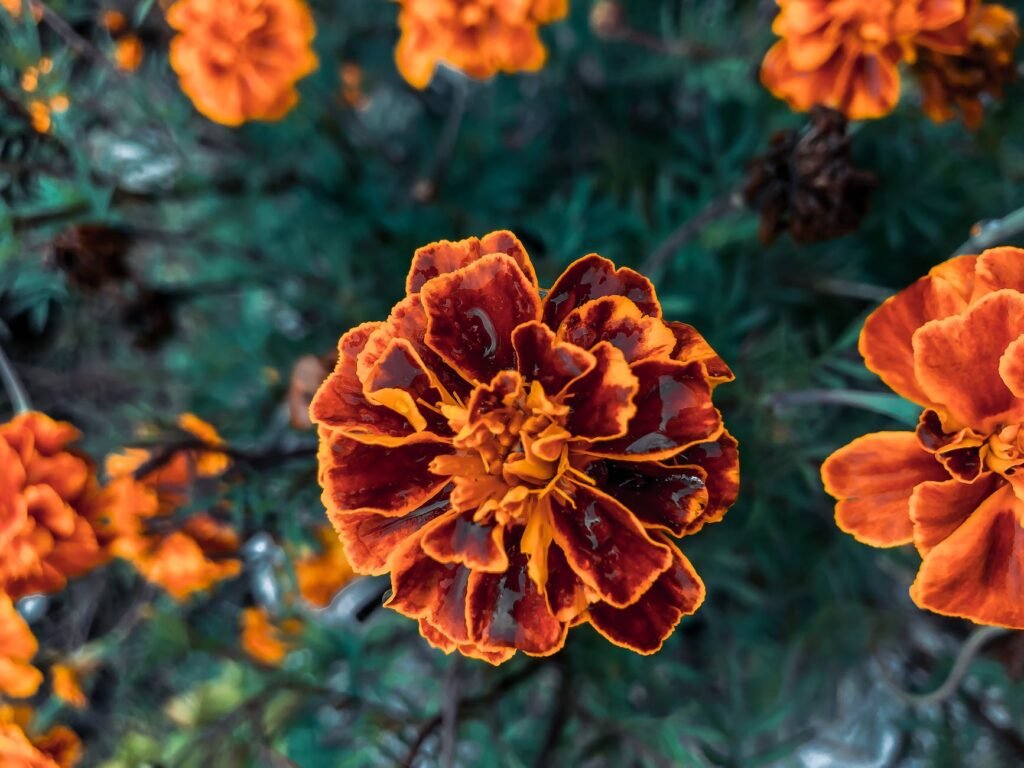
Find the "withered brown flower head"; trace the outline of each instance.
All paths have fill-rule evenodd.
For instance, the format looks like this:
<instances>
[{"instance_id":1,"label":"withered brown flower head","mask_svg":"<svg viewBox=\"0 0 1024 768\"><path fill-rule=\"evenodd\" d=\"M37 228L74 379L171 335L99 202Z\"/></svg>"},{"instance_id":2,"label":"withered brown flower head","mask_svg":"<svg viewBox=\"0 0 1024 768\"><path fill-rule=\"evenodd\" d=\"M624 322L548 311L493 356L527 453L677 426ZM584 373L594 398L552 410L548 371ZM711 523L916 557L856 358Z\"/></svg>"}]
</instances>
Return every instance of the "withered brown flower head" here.
<instances>
[{"instance_id":1,"label":"withered brown flower head","mask_svg":"<svg viewBox=\"0 0 1024 768\"><path fill-rule=\"evenodd\" d=\"M70 226L59 234L53 241L53 264L63 272L71 283L82 290L97 291L108 285L120 283L132 277L127 257L134 240L128 230L100 223L84 223Z\"/></svg>"},{"instance_id":2,"label":"withered brown flower head","mask_svg":"<svg viewBox=\"0 0 1024 768\"><path fill-rule=\"evenodd\" d=\"M870 194L877 182L874 174L858 169L853 165L846 119L840 112L818 106L811 112L809 124L800 130L781 131L772 136L769 152L752 160L744 195L746 202L761 215L760 240L767 245L787 229L795 241L807 243L833 239L856 231L869 208Z\"/></svg>"}]
</instances>

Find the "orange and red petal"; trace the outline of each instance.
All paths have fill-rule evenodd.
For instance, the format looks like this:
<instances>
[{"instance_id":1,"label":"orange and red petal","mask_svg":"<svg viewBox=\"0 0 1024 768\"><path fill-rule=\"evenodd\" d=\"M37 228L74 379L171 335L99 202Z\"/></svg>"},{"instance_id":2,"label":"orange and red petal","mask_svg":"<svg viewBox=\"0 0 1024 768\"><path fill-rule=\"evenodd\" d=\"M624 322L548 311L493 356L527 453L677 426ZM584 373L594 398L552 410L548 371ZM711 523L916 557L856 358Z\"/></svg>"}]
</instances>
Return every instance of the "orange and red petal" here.
<instances>
[{"instance_id":1,"label":"orange and red petal","mask_svg":"<svg viewBox=\"0 0 1024 768\"><path fill-rule=\"evenodd\" d=\"M821 474L826 492L837 499L836 522L840 529L866 544L878 547L890 547L910 543L914 537L909 508L911 496L916 486L923 482L949 480L949 475L933 455L923 450L913 432L879 432L860 437L832 454L822 465Z\"/></svg>"},{"instance_id":2,"label":"orange and red petal","mask_svg":"<svg viewBox=\"0 0 1024 768\"><path fill-rule=\"evenodd\" d=\"M512 658L515 654L515 648L495 649L488 649L478 645L470 643L460 644L452 640L425 619L419 619L419 625L420 633L429 644L447 654L457 651L464 656L485 661L495 666L499 665Z\"/></svg>"},{"instance_id":3,"label":"orange and red petal","mask_svg":"<svg viewBox=\"0 0 1024 768\"><path fill-rule=\"evenodd\" d=\"M899 102L901 88L898 53L863 51L850 52L846 54L839 68L828 105L835 106L852 120L875 119L888 115Z\"/></svg>"},{"instance_id":4,"label":"orange and red petal","mask_svg":"<svg viewBox=\"0 0 1024 768\"><path fill-rule=\"evenodd\" d=\"M466 585L469 577L468 569L456 563L439 563L424 552L417 537L409 539L394 552L391 562L391 596L384 605L410 618L427 618L437 627L437 616L456 617L455 625L438 627L451 638L468 638L464 615Z\"/></svg>"},{"instance_id":5,"label":"orange and red petal","mask_svg":"<svg viewBox=\"0 0 1024 768\"><path fill-rule=\"evenodd\" d=\"M437 498L408 514L400 517L382 515L369 512L329 513L330 520L341 540L345 554L354 571L361 574L378 575L388 572L391 556L406 540L418 535L423 527L440 517L452 513L447 496Z\"/></svg>"},{"instance_id":6,"label":"orange and red petal","mask_svg":"<svg viewBox=\"0 0 1024 768\"><path fill-rule=\"evenodd\" d=\"M1005 483L996 473L986 473L973 482L969 483L954 479L922 483L915 488L910 500L909 508L913 527L913 537L915 546L922 557L951 536L984 501Z\"/></svg>"},{"instance_id":7,"label":"orange and red petal","mask_svg":"<svg viewBox=\"0 0 1024 768\"><path fill-rule=\"evenodd\" d=\"M839 51L819 67L809 71L801 71L794 66L791 58L789 41L783 39L775 43L765 56L760 72L761 82L774 96L787 102L796 111L806 111L818 104L822 104L839 108L839 104L832 103L831 93L841 59Z\"/></svg>"},{"instance_id":8,"label":"orange and red petal","mask_svg":"<svg viewBox=\"0 0 1024 768\"><path fill-rule=\"evenodd\" d=\"M915 332L929 321L948 317L966 308L973 282L975 257L967 256L952 260L887 300L868 317L860 336L859 348L867 366L898 394L926 407L933 405L919 384L915 373L912 340Z\"/></svg>"},{"instance_id":9,"label":"orange and red petal","mask_svg":"<svg viewBox=\"0 0 1024 768\"><path fill-rule=\"evenodd\" d=\"M480 382L490 381L498 372L512 368L516 365L511 333L521 324L540 317L540 299L536 288L527 278L514 259L504 254L493 254L484 257L456 271L437 277L422 286L421 295L427 319L425 342L447 363L469 381Z\"/></svg>"},{"instance_id":10,"label":"orange and red petal","mask_svg":"<svg viewBox=\"0 0 1024 768\"><path fill-rule=\"evenodd\" d=\"M668 326L672 331L676 339L676 344L671 353L672 359L685 363L700 362L703 366L710 381L715 384L733 381L735 377L732 371L706 340L693 326L679 322L668 322Z\"/></svg>"},{"instance_id":11,"label":"orange and red petal","mask_svg":"<svg viewBox=\"0 0 1024 768\"><path fill-rule=\"evenodd\" d=\"M560 547L553 543L549 546L547 558L547 580L545 584L545 590L550 610L559 621L568 622L583 614L588 605L585 585L578 575L573 571Z\"/></svg>"},{"instance_id":12,"label":"orange and red petal","mask_svg":"<svg viewBox=\"0 0 1024 768\"><path fill-rule=\"evenodd\" d=\"M621 351L627 361L631 363L651 357L667 357L676 346L676 337L660 318L643 313L636 304L622 296L606 296L586 303L571 312L561 323L557 337L588 351L601 341L606 341Z\"/></svg>"},{"instance_id":13,"label":"orange and red petal","mask_svg":"<svg viewBox=\"0 0 1024 768\"><path fill-rule=\"evenodd\" d=\"M706 484L706 472L698 466L670 467L654 463L609 461L595 462L588 467L588 473L596 479L598 488L628 508L645 527L666 530L676 537L684 536L689 526L702 516L708 505L709 494Z\"/></svg>"},{"instance_id":14,"label":"orange and red petal","mask_svg":"<svg viewBox=\"0 0 1024 768\"><path fill-rule=\"evenodd\" d=\"M977 257L974 287L972 299L976 300L992 292L1003 289L1010 289L1024 293L1024 249L1012 247L1001 247L988 250Z\"/></svg>"},{"instance_id":15,"label":"orange and red petal","mask_svg":"<svg viewBox=\"0 0 1024 768\"><path fill-rule=\"evenodd\" d=\"M991 495L947 538L932 549L925 557L910 592L912 598L919 607L946 615L961 617L980 623L1019 629L1024 628L1024 602L1021 598L1021 586L1024 582L1024 506L1009 486L1004 486Z\"/></svg>"},{"instance_id":16,"label":"orange and red petal","mask_svg":"<svg viewBox=\"0 0 1024 768\"><path fill-rule=\"evenodd\" d=\"M568 267L556 281L544 300L543 320L545 324L557 331L563 320L575 309L592 300L607 296L623 296L637 305L644 314L661 317L661 311L653 284L641 274L625 267L617 269L612 262L596 254L590 254L576 261Z\"/></svg>"},{"instance_id":17,"label":"orange and red petal","mask_svg":"<svg viewBox=\"0 0 1024 768\"><path fill-rule=\"evenodd\" d=\"M703 603L705 595L704 584L688 560L674 545L668 544L672 553L672 564L635 603L624 608L618 608L600 602L590 607L588 617L594 628L614 644L644 655L653 654L659 650L683 617L693 614Z\"/></svg>"},{"instance_id":18,"label":"orange and red petal","mask_svg":"<svg viewBox=\"0 0 1024 768\"><path fill-rule=\"evenodd\" d=\"M419 407L421 403L433 404L442 401L443 395L409 340L391 337L362 378L363 391L368 401L386 407L400 415L416 431L428 430L436 434L451 434L446 421L435 409Z\"/></svg>"},{"instance_id":19,"label":"orange and red petal","mask_svg":"<svg viewBox=\"0 0 1024 768\"><path fill-rule=\"evenodd\" d=\"M622 437L592 444L586 450L596 455L633 460L659 460L669 458L688 446L716 439L723 429L720 415L712 403L710 386L700 363L685 363L656 359L635 363L630 370L640 384L635 399L636 412Z\"/></svg>"},{"instance_id":20,"label":"orange and red petal","mask_svg":"<svg viewBox=\"0 0 1024 768\"><path fill-rule=\"evenodd\" d=\"M621 352L607 342L601 342L591 351L596 362L594 368L572 382L567 388L565 402L572 408L566 423L566 428L574 437L589 440L608 440L625 434L637 410L633 400L640 385Z\"/></svg>"},{"instance_id":21,"label":"orange and red petal","mask_svg":"<svg viewBox=\"0 0 1024 768\"><path fill-rule=\"evenodd\" d=\"M539 321L532 321L515 328L512 339L517 364L516 368L525 381L538 381L549 396L557 395L571 383L595 368L597 361L592 354L573 345L558 340L555 333Z\"/></svg>"},{"instance_id":22,"label":"orange and red petal","mask_svg":"<svg viewBox=\"0 0 1024 768\"><path fill-rule=\"evenodd\" d=\"M407 294L418 293L428 281L438 276L456 271L490 254L502 253L514 259L528 279L536 288L538 283L535 271L525 248L517 237L511 231L501 230L487 234L482 238L471 237L460 241L442 240L416 249L406 284Z\"/></svg>"},{"instance_id":23,"label":"orange and red petal","mask_svg":"<svg viewBox=\"0 0 1024 768\"><path fill-rule=\"evenodd\" d=\"M402 516L418 508L437 495L448 479L434 474L428 468L435 457L451 453L450 445L434 442L419 442L390 446L363 443L321 428L319 459L319 474L324 503L330 514L341 514L358 510L393 516Z\"/></svg>"},{"instance_id":24,"label":"orange and red petal","mask_svg":"<svg viewBox=\"0 0 1024 768\"><path fill-rule=\"evenodd\" d=\"M695 533L707 524L719 522L738 497L740 484L740 471L738 443L726 430L717 440L698 444L687 449L670 460L669 465L675 467L697 466L703 470L706 477L707 505L702 513L694 520L689 523L686 530L687 535Z\"/></svg>"},{"instance_id":25,"label":"orange and red petal","mask_svg":"<svg viewBox=\"0 0 1024 768\"><path fill-rule=\"evenodd\" d=\"M1003 424L1024 422L1024 401L1014 396L1000 376L1000 360L1009 345L1024 334L1024 295L1012 290L1000 290L985 296L958 315L930 322L913 335L914 362L916 378L929 401L939 404L955 422L975 429L982 433L990 433Z\"/></svg>"},{"instance_id":26,"label":"orange and red petal","mask_svg":"<svg viewBox=\"0 0 1024 768\"><path fill-rule=\"evenodd\" d=\"M502 572L509 566L504 546L503 526L474 522L474 510L440 519L423 533L422 544L424 551L435 560L446 563L460 563L475 571Z\"/></svg>"},{"instance_id":27,"label":"orange and red petal","mask_svg":"<svg viewBox=\"0 0 1024 768\"><path fill-rule=\"evenodd\" d=\"M562 550L569 565L585 584L598 593L604 601L618 607L629 605L636 601L671 564L671 554L667 546L653 540L633 513L614 498L597 489L582 485L576 487L572 504L564 503L559 499L552 499L553 513L552 517L554 542Z\"/></svg>"}]
</instances>

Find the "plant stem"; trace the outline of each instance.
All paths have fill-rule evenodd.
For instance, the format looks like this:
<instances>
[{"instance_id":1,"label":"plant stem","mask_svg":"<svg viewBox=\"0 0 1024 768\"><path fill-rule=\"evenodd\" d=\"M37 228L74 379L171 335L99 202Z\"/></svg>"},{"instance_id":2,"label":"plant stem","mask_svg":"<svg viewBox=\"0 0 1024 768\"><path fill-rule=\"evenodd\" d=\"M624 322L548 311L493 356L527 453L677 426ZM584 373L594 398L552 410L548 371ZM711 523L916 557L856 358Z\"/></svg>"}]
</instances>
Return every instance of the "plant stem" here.
<instances>
[{"instance_id":1,"label":"plant stem","mask_svg":"<svg viewBox=\"0 0 1024 768\"><path fill-rule=\"evenodd\" d=\"M964 243L955 251L954 255L976 254L989 248L1004 244L1006 240L1010 239L1024 232L1024 206L1001 218L980 223L971 238Z\"/></svg>"},{"instance_id":2,"label":"plant stem","mask_svg":"<svg viewBox=\"0 0 1024 768\"><path fill-rule=\"evenodd\" d=\"M24 388L7 357L0 346L0 379L15 411L15 416L33 410Z\"/></svg>"}]
</instances>

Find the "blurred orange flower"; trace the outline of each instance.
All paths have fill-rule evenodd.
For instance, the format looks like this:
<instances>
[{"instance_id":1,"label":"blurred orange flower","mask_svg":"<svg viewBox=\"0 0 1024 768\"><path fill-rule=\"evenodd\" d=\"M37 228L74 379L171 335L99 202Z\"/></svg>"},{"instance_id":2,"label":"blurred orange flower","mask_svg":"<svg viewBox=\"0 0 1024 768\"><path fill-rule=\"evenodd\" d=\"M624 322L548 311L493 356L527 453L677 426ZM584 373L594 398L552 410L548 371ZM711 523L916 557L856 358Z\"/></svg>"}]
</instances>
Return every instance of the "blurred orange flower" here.
<instances>
[{"instance_id":1,"label":"blurred orange flower","mask_svg":"<svg viewBox=\"0 0 1024 768\"><path fill-rule=\"evenodd\" d=\"M178 0L167 10L167 21L178 33L170 45L170 64L179 77L182 88L199 111L212 121L235 127L249 120L279 121L298 102L297 81L314 71L319 64L311 46L316 32L313 17L304 0Z\"/></svg>"},{"instance_id":2,"label":"blurred orange flower","mask_svg":"<svg viewBox=\"0 0 1024 768\"><path fill-rule=\"evenodd\" d=\"M544 65L547 53L538 33L539 26L564 18L568 11L568 0L399 0L401 4L399 23L401 35L395 54L399 71L412 86L422 89L428 85L438 64L445 63L471 77L482 79L491 77L500 72L537 71Z\"/></svg>"},{"instance_id":3,"label":"blurred orange flower","mask_svg":"<svg viewBox=\"0 0 1024 768\"><path fill-rule=\"evenodd\" d=\"M33 735L30 726L34 714L29 708L0 705L0 764L6 768L73 768L81 758L82 749L80 740L74 732L63 726L56 726L41 735Z\"/></svg>"},{"instance_id":4,"label":"blurred orange flower","mask_svg":"<svg viewBox=\"0 0 1024 768\"><path fill-rule=\"evenodd\" d=\"M24 698L34 695L42 682L42 673L30 664L38 649L37 641L26 622L18 613L10 597L0 593L0 694L15 698Z\"/></svg>"},{"instance_id":5,"label":"blurred orange flower","mask_svg":"<svg viewBox=\"0 0 1024 768\"><path fill-rule=\"evenodd\" d=\"M62 589L68 579L83 574L100 563L102 554L88 517L93 514L99 498L98 486L92 464L83 456L66 447L80 436L70 424L55 421L42 413L28 412L0 425L0 590L15 599L34 593L48 593Z\"/></svg>"},{"instance_id":6,"label":"blurred orange flower","mask_svg":"<svg viewBox=\"0 0 1024 768\"><path fill-rule=\"evenodd\" d=\"M916 432L880 432L863 436L831 455L821 469L826 490L837 499L836 520L839 527L864 543L883 548L913 543L923 560L910 594L918 606L938 613L966 618L979 623L1024 629L1024 473L1016 472L1024 463L1024 255L1024 250L998 247L979 256L962 256L946 262L880 306L866 321L859 342L866 363L893 391L924 407Z\"/></svg>"},{"instance_id":7,"label":"blurred orange flower","mask_svg":"<svg viewBox=\"0 0 1024 768\"><path fill-rule=\"evenodd\" d=\"M761 80L774 95L786 101L796 110L805 111L816 105L828 106L842 112L852 119L878 118L889 113L897 104L900 94L899 64L904 61L913 62L920 48L948 54L960 54L968 49L969 9L975 0L777 0L780 10L772 29L781 38L766 55L761 72Z\"/></svg>"},{"instance_id":8,"label":"blurred orange flower","mask_svg":"<svg viewBox=\"0 0 1024 768\"><path fill-rule=\"evenodd\" d=\"M141 66L144 54L144 48L141 40L137 35L129 34L119 38L115 43L114 50L114 61L118 69L127 72L133 72Z\"/></svg>"},{"instance_id":9,"label":"blurred orange flower","mask_svg":"<svg viewBox=\"0 0 1024 768\"><path fill-rule=\"evenodd\" d=\"M60 700L73 707L79 709L86 708L88 701L81 687L78 669L74 665L57 663L53 665L51 669L53 694Z\"/></svg>"},{"instance_id":10,"label":"blurred orange flower","mask_svg":"<svg viewBox=\"0 0 1024 768\"><path fill-rule=\"evenodd\" d=\"M315 607L322 608L329 605L339 590L354 578L355 574L345 554L339 538L329 526L324 526L315 531L322 550L318 553L307 553L296 559L294 564L299 592L306 601Z\"/></svg>"},{"instance_id":11,"label":"blurred orange flower","mask_svg":"<svg viewBox=\"0 0 1024 768\"><path fill-rule=\"evenodd\" d=\"M422 634L436 646L499 663L521 650L536 656L559 651L571 626L588 621L611 641L641 653L655 653L683 616L693 613L704 599L704 585L673 541L721 519L737 495L738 452L710 398L716 384L733 379L729 369L693 327L664 320L651 282L592 253L571 265L544 296L525 248L511 232L495 232L483 238L431 244L416 251L407 281L407 294L385 322L366 323L341 336L337 366L314 397L310 414L320 433L319 464L324 503L356 573L391 574L392 594L387 606L419 621Z\"/></svg>"},{"instance_id":12,"label":"blurred orange flower","mask_svg":"<svg viewBox=\"0 0 1024 768\"><path fill-rule=\"evenodd\" d=\"M294 646L293 640L302 631L302 623L295 619L286 619L279 626L272 621L266 609L261 607L254 607L243 610L240 617L242 629L241 640L243 651L256 661L267 666L278 666Z\"/></svg>"},{"instance_id":13,"label":"blurred orange flower","mask_svg":"<svg viewBox=\"0 0 1024 768\"><path fill-rule=\"evenodd\" d=\"M104 490L106 514L98 526L111 554L132 563L144 578L162 587L178 601L240 573L241 562L231 557L238 549L238 537L230 526L207 513L193 514L183 521L175 521L174 513L187 504L197 483L215 481L230 465L230 457L215 448L225 444L213 427L191 414L179 417L179 427L207 448L192 447L175 450L167 457L158 457L145 450L131 449L108 457L105 468L111 483Z\"/></svg>"}]
</instances>

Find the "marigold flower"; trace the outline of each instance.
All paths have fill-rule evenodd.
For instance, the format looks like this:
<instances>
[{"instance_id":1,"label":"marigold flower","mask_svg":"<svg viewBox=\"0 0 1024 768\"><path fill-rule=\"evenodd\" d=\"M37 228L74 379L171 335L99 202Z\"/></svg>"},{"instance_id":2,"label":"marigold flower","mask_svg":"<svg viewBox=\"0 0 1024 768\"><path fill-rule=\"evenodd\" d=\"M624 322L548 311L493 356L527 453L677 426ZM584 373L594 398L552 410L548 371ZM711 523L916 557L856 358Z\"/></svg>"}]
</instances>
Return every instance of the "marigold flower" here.
<instances>
[{"instance_id":1,"label":"marigold flower","mask_svg":"<svg viewBox=\"0 0 1024 768\"><path fill-rule=\"evenodd\" d=\"M273 622L267 610L261 607L252 607L242 611L240 618L242 628L241 641L244 652L257 662L269 666L278 666L294 647L293 638L302 631L302 623L295 619L287 619L279 626Z\"/></svg>"},{"instance_id":2,"label":"marigold flower","mask_svg":"<svg viewBox=\"0 0 1024 768\"><path fill-rule=\"evenodd\" d=\"M10 597L5 594L0 594L0 694L15 698L24 698L34 695L42 682L42 673L30 664L38 649L37 641L28 625L18 613Z\"/></svg>"},{"instance_id":3,"label":"marigold flower","mask_svg":"<svg viewBox=\"0 0 1024 768\"><path fill-rule=\"evenodd\" d=\"M82 751L80 739L73 731L63 726L56 726L41 735L33 735L30 726L33 714L30 708L0 705L0 764L7 768L73 768L80 761Z\"/></svg>"},{"instance_id":4,"label":"marigold flower","mask_svg":"<svg viewBox=\"0 0 1024 768\"><path fill-rule=\"evenodd\" d=\"M317 68L318 60L311 47L316 32L313 17L304 0L179 0L167 10L167 21L178 33L170 45L170 64L179 77L182 89L200 112L212 120L225 125L236 126L250 120L276 121L284 117L299 100L295 84Z\"/></svg>"},{"instance_id":5,"label":"marigold flower","mask_svg":"<svg viewBox=\"0 0 1024 768\"><path fill-rule=\"evenodd\" d=\"M734 376L693 327L664 320L651 282L592 253L571 265L544 296L523 244L510 232L496 232L479 239L434 243L416 251L407 281L407 294L385 322L365 323L341 336L337 366L315 396L310 413L320 432L319 470L324 502L356 573L392 575L389 607L420 622L421 632L434 646L499 663L521 650L536 656L557 652L571 626L587 621L613 642L641 653L655 653L683 616L698 610L705 586L673 541L721 519L737 495L737 448L711 401L712 388Z\"/></svg>"},{"instance_id":6,"label":"marigold flower","mask_svg":"<svg viewBox=\"0 0 1024 768\"><path fill-rule=\"evenodd\" d=\"M114 61L117 68L125 72L133 72L141 66L144 54L144 48L141 40L137 35L129 34L118 39L114 46Z\"/></svg>"},{"instance_id":7,"label":"marigold flower","mask_svg":"<svg viewBox=\"0 0 1024 768\"><path fill-rule=\"evenodd\" d=\"M63 589L68 579L83 574L101 562L102 554L89 518L96 511L99 495L93 466L85 457L68 449L68 445L78 439L80 433L69 424L55 421L40 412L28 412L0 425L0 590L15 599L34 593L49 593Z\"/></svg>"},{"instance_id":8,"label":"marigold flower","mask_svg":"<svg viewBox=\"0 0 1024 768\"><path fill-rule=\"evenodd\" d=\"M87 706L88 701L82 689L80 679L79 671L74 665L58 663L53 665L51 670L53 694L60 700L77 709L83 709Z\"/></svg>"},{"instance_id":9,"label":"marigold flower","mask_svg":"<svg viewBox=\"0 0 1024 768\"><path fill-rule=\"evenodd\" d=\"M908 288L886 301L866 320L859 346L868 368L878 374L890 388L924 408L916 432L881 432L863 436L835 452L821 467L826 490L837 499L836 520L839 527L867 545L889 547L913 543L923 560L910 594L917 605L937 613L966 618L978 623L1024 628L1024 546L1024 474L1017 471L1024 462L1024 294L1024 249L997 248L976 256L962 256L943 263Z\"/></svg>"},{"instance_id":10,"label":"marigold flower","mask_svg":"<svg viewBox=\"0 0 1024 768\"><path fill-rule=\"evenodd\" d=\"M923 50L914 68L921 84L924 112L936 122L946 122L961 112L966 125L973 130L980 126L983 114L982 96L986 94L1001 97L1004 86L1016 78L1015 52L1021 36L1016 13L996 3L977 6L971 17L969 50L962 55L954 56Z\"/></svg>"},{"instance_id":11,"label":"marigold flower","mask_svg":"<svg viewBox=\"0 0 1024 768\"><path fill-rule=\"evenodd\" d=\"M568 11L568 0L399 0L401 4L399 23L401 34L395 53L398 70L412 86L422 89L428 85L438 64L445 63L473 78L484 79L502 72L537 71L543 66L548 52L539 38L539 26L564 18Z\"/></svg>"},{"instance_id":12,"label":"marigold flower","mask_svg":"<svg viewBox=\"0 0 1024 768\"><path fill-rule=\"evenodd\" d=\"M796 110L805 111L816 105L832 107L855 119L877 118L888 114L897 104L900 94L899 64L903 61L913 62L919 48L950 54L962 54L968 47L968 11L974 0L776 0L780 10L772 29L781 38L766 55L761 70L762 83L777 97L785 100Z\"/></svg>"},{"instance_id":13,"label":"marigold flower","mask_svg":"<svg viewBox=\"0 0 1024 768\"><path fill-rule=\"evenodd\" d=\"M178 524L172 515L187 503L196 483L217 479L230 466L230 459L215 447L225 444L213 427L191 414L179 417L179 426L207 448L190 448L178 450L162 460L144 449L129 449L107 458L106 472L111 481L104 490L106 514L100 522L100 530L111 554L130 562L145 579L162 587L177 600L185 600L195 592L207 590L219 582L237 575L241 569L240 561L232 557L239 545L237 534L230 526L207 513L195 514Z\"/></svg>"},{"instance_id":14,"label":"marigold flower","mask_svg":"<svg viewBox=\"0 0 1024 768\"><path fill-rule=\"evenodd\" d=\"M306 553L296 559L294 566L299 592L306 601L315 607L322 608L330 604L338 591L354 578L354 572L345 554L344 549L338 537L329 526L323 526L316 531L316 537L320 543L321 551L317 553Z\"/></svg>"}]
</instances>

